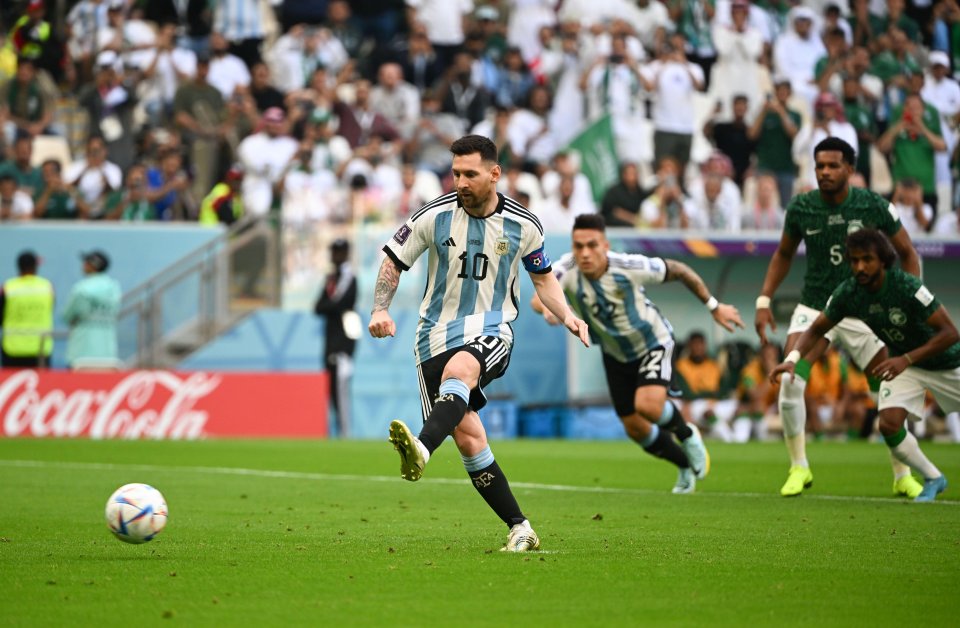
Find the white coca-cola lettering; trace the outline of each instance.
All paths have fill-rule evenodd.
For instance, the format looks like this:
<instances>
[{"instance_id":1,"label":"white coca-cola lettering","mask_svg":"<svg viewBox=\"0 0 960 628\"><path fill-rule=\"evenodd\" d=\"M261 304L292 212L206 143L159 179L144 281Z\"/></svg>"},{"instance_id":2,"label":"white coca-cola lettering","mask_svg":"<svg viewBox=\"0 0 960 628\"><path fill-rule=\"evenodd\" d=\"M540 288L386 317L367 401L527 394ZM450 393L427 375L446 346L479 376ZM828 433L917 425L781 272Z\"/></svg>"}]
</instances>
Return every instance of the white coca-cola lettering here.
<instances>
[{"instance_id":1,"label":"white coca-cola lettering","mask_svg":"<svg viewBox=\"0 0 960 628\"><path fill-rule=\"evenodd\" d=\"M79 389L69 392L56 388L42 395L37 391L41 376L36 371L24 370L16 373L0 384L0 414L3 418L3 433L9 437L22 435L68 437L87 435L93 438L200 438L208 418L207 412L193 408L197 402L215 390L222 378L199 372L183 376L164 371L136 371L125 377L108 390Z\"/></svg>"}]
</instances>

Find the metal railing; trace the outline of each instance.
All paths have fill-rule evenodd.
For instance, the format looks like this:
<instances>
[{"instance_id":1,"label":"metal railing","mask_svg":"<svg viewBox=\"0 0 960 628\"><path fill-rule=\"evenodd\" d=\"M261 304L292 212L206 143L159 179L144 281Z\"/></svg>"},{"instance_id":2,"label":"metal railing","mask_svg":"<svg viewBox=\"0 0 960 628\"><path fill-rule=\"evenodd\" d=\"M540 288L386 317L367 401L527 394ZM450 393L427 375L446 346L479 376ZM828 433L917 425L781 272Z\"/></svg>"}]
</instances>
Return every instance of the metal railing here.
<instances>
[{"instance_id":1,"label":"metal railing","mask_svg":"<svg viewBox=\"0 0 960 628\"><path fill-rule=\"evenodd\" d=\"M122 359L128 367L170 367L184 355L210 341L220 333L235 324L255 307L274 306L280 302L279 239L275 229L268 218L248 218L237 223L217 237L187 254L156 275L125 293L118 319Z\"/></svg>"}]
</instances>

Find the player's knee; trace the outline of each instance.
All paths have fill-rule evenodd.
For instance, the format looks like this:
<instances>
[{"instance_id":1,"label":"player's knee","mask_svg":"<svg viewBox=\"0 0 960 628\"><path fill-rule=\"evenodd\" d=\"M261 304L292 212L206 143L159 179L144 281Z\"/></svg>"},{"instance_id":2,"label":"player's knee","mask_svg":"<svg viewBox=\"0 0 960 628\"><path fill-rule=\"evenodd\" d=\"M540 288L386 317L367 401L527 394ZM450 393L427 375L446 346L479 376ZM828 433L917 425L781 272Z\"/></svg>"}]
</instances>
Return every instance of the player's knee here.
<instances>
[{"instance_id":1,"label":"player's knee","mask_svg":"<svg viewBox=\"0 0 960 628\"><path fill-rule=\"evenodd\" d=\"M887 436L895 434L903 427L905 420L905 413L900 413L890 409L880 411L878 424L881 434Z\"/></svg>"},{"instance_id":2,"label":"player's knee","mask_svg":"<svg viewBox=\"0 0 960 628\"><path fill-rule=\"evenodd\" d=\"M665 403L670 403L669 400L665 400L654 396L637 395L635 402L635 411L644 419L651 422L658 422L663 412Z\"/></svg>"},{"instance_id":3,"label":"player's knee","mask_svg":"<svg viewBox=\"0 0 960 628\"><path fill-rule=\"evenodd\" d=\"M620 419L624 427L627 436L633 440L639 442L646 438L649 434L651 429L651 424L638 414L634 413L626 416L621 416Z\"/></svg>"},{"instance_id":4,"label":"player's knee","mask_svg":"<svg viewBox=\"0 0 960 628\"><path fill-rule=\"evenodd\" d=\"M471 389L475 387L479 383L480 370L480 366L475 357L468 353L464 352L459 352L445 365L442 375L442 380L457 379L463 382Z\"/></svg>"}]
</instances>

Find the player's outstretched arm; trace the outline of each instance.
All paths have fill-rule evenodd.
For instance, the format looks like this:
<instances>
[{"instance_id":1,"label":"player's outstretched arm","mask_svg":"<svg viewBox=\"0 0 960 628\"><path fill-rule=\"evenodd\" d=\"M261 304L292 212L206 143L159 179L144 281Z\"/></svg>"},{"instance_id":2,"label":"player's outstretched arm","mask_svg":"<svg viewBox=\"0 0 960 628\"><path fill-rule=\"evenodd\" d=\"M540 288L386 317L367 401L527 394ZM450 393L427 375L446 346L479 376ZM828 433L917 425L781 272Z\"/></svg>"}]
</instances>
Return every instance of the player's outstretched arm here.
<instances>
[{"instance_id":1,"label":"player's outstretched arm","mask_svg":"<svg viewBox=\"0 0 960 628\"><path fill-rule=\"evenodd\" d=\"M401 270L389 256L384 258L379 271L375 286L374 303L371 319L367 329L374 338L382 338L388 336L394 336L396 332L396 325L388 313L388 309L397 290L399 283Z\"/></svg>"},{"instance_id":2,"label":"player's outstretched arm","mask_svg":"<svg viewBox=\"0 0 960 628\"><path fill-rule=\"evenodd\" d=\"M945 351L960 340L960 335L949 315L945 307L941 305L925 322L934 330L934 335L924 344L899 356L889 358L879 363L871 374L884 380L892 380L910 366L940 354Z\"/></svg>"},{"instance_id":3,"label":"player's outstretched arm","mask_svg":"<svg viewBox=\"0 0 960 628\"><path fill-rule=\"evenodd\" d=\"M768 267L760 294L756 302L755 329L763 344L767 343L766 329L768 325L772 331L776 331L776 324L770 308L770 301L777 289L788 273L800 242L784 231L777 249L772 257Z\"/></svg>"},{"instance_id":4,"label":"player's outstretched arm","mask_svg":"<svg viewBox=\"0 0 960 628\"><path fill-rule=\"evenodd\" d=\"M737 309L731 305L718 302L711 294L702 278L686 264L672 259L666 259L667 271L665 281L680 281L707 306L715 320L728 331L734 331L735 326L744 328L744 324Z\"/></svg>"},{"instance_id":5,"label":"player's outstretched arm","mask_svg":"<svg viewBox=\"0 0 960 628\"><path fill-rule=\"evenodd\" d=\"M588 326L585 321L576 317L567 303L561 286L555 275L551 272L545 273L529 273L541 304L566 327L572 333L579 338L586 348L590 346Z\"/></svg>"},{"instance_id":6,"label":"player's outstretched arm","mask_svg":"<svg viewBox=\"0 0 960 628\"><path fill-rule=\"evenodd\" d=\"M789 373L793 382L795 376L794 372L796 363L815 347L820 340L835 326L836 322L829 319L821 313L815 320L808 329L803 332L798 339L793 350L788 353L783 362L775 367L770 373L769 378L772 383L777 383L782 374Z\"/></svg>"},{"instance_id":7,"label":"player's outstretched arm","mask_svg":"<svg viewBox=\"0 0 960 628\"><path fill-rule=\"evenodd\" d=\"M547 323L551 325L558 325L562 322L558 319L548 310L544 306L538 295L535 293L531 299L531 306L534 311L542 315Z\"/></svg>"}]
</instances>

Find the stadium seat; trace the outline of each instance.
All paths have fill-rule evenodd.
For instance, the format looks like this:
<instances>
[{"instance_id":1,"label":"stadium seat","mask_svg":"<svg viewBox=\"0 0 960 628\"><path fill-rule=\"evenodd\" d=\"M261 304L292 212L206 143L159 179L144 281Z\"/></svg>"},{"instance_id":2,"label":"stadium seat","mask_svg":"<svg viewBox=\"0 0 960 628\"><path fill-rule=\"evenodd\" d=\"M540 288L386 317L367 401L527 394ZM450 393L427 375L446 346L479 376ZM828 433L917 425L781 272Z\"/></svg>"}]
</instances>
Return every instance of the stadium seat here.
<instances>
[{"instance_id":1,"label":"stadium seat","mask_svg":"<svg viewBox=\"0 0 960 628\"><path fill-rule=\"evenodd\" d=\"M68 144L65 138L53 135L39 135L34 138L31 162L34 167L38 167L45 161L49 159L55 159L59 161L61 165L61 171L65 171L72 163L72 158Z\"/></svg>"}]
</instances>

